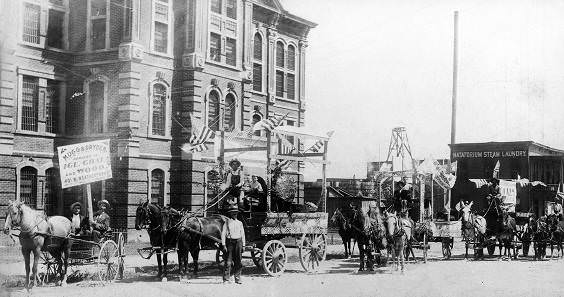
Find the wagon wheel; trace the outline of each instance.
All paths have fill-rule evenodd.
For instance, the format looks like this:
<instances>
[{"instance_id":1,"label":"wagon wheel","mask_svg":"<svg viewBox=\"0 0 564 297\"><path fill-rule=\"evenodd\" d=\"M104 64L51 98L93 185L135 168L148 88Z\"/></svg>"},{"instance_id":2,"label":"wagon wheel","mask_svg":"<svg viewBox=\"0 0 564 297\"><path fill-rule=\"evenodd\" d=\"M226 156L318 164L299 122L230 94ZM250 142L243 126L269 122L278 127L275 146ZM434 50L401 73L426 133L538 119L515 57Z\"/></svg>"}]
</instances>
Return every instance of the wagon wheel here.
<instances>
[{"instance_id":1,"label":"wagon wheel","mask_svg":"<svg viewBox=\"0 0 564 297\"><path fill-rule=\"evenodd\" d=\"M326 256L327 247L325 235L321 234L308 234L304 233L301 238L299 246L299 254L300 262L305 271L308 272L317 271L319 268L320 262L324 261Z\"/></svg>"},{"instance_id":2,"label":"wagon wheel","mask_svg":"<svg viewBox=\"0 0 564 297\"><path fill-rule=\"evenodd\" d=\"M251 255L253 263L259 268L261 268L263 267L262 256L262 251L257 249L253 249L252 251L251 249Z\"/></svg>"},{"instance_id":3,"label":"wagon wheel","mask_svg":"<svg viewBox=\"0 0 564 297\"><path fill-rule=\"evenodd\" d=\"M118 254L119 251L118 246L113 240L106 240L102 245L100 249L97 266L99 279L103 282L110 282L116 279L118 274L119 259Z\"/></svg>"},{"instance_id":4,"label":"wagon wheel","mask_svg":"<svg viewBox=\"0 0 564 297\"><path fill-rule=\"evenodd\" d=\"M40 254L41 263L45 269L45 271L41 273L38 274L37 279L41 285L45 285L51 281L53 281L56 276L57 267L57 263L55 259L51 254L50 252L46 251L42 251L41 256Z\"/></svg>"},{"instance_id":5,"label":"wagon wheel","mask_svg":"<svg viewBox=\"0 0 564 297\"><path fill-rule=\"evenodd\" d=\"M220 270L223 269L223 266L225 259L226 254L224 252L221 248L216 250L216 264L217 266Z\"/></svg>"},{"instance_id":6,"label":"wagon wheel","mask_svg":"<svg viewBox=\"0 0 564 297\"><path fill-rule=\"evenodd\" d=\"M267 242L262 251L262 261L265 272L272 276L279 276L284 272L286 264L287 258L286 249L283 243L278 240L273 240Z\"/></svg>"},{"instance_id":7,"label":"wagon wheel","mask_svg":"<svg viewBox=\"0 0 564 297\"><path fill-rule=\"evenodd\" d=\"M119 233L117 246L118 244L118 277L119 279L123 279L124 267L125 247L125 240L123 234L124 233Z\"/></svg>"}]
</instances>

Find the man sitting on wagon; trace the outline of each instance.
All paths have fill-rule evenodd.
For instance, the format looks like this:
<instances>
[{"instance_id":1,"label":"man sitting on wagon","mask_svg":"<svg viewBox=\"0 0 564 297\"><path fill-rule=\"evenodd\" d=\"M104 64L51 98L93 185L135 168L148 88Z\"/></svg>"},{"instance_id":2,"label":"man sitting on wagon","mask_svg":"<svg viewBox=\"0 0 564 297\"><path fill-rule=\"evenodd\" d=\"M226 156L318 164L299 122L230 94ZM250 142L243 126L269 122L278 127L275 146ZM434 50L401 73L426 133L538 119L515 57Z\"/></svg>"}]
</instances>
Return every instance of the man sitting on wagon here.
<instances>
[{"instance_id":1,"label":"man sitting on wagon","mask_svg":"<svg viewBox=\"0 0 564 297\"><path fill-rule=\"evenodd\" d=\"M94 214L94 218L90 223L92 230L93 240L97 242L101 239L103 235L111 230L110 225L110 217L106 211L110 205L107 200L104 199L99 201L97 205L99 210Z\"/></svg>"},{"instance_id":2,"label":"man sitting on wagon","mask_svg":"<svg viewBox=\"0 0 564 297\"><path fill-rule=\"evenodd\" d=\"M70 219L71 221L72 233L77 234L81 233L85 230L89 230L89 226L87 218L83 215L81 214L82 204L79 202L75 202L70 206L72 213L72 215Z\"/></svg>"},{"instance_id":3,"label":"man sitting on wagon","mask_svg":"<svg viewBox=\"0 0 564 297\"><path fill-rule=\"evenodd\" d=\"M241 162L236 159L234 159L229 162L229 167L227 175L225 182L221 187L222 191L227 191L226 196L222 204L222 208L226 211L229 206L236 203L237 205L241 204L242 195L243 195L242 189L243 183L243 178L242 180L243 173L242 169Z\"/></svg>"}]
</instances>

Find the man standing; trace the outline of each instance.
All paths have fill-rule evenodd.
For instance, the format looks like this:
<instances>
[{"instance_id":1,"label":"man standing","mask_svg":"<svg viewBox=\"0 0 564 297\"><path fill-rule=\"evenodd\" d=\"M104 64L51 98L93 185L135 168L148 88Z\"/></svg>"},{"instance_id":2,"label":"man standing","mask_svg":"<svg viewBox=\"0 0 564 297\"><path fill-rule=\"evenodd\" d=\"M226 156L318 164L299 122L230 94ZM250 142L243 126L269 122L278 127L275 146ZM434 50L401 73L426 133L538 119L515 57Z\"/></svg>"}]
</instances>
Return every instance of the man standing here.
<instances>
[{"instance_id":1,"label":"man standing","mask_svg":"<svg viewBox=\"0 0 564 297\"><path fill-rule=\"evenodd\" d=\"M242 222L237 219L238 209L238 205L234 204L228 208L228 218L223 227L221 234L222 247L227 256L224 269L223 282L226 283L230 281L231 268L234 270L234 276L236 284L242 284L241 277L242 265L241 261L243 248L245 245L245 233Z\"/></svg>"},{"instance_id":2,"label":"man standing","mask_svg":"<svg viewBox=\"0 0 564 297\"><path fill-rule=\"evenodd\" d=\"M393 203L393 207L397 214L407 211L407 209L410 205L410 197L409 192L406 188L405 190L405 185L406 185L404 181L401 180L396 183L396 188L393 195L394 199Z\"/></svg>"}]
</instances>

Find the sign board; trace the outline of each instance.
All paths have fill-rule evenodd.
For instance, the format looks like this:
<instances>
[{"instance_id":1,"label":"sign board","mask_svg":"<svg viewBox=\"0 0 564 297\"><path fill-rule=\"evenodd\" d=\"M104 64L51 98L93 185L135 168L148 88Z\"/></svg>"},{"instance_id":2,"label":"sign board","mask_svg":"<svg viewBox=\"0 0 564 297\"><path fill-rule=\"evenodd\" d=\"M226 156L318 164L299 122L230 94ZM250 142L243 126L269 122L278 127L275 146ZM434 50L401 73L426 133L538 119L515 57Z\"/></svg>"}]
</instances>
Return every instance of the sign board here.
<instances>
[{"instance_id":1,"label":"sign board","mask_svg":"<svg viewBox=\"0 0 564 297\"><path fill-rule=\"evenodd\" d=\"M512 181L510 181L500 180L499 186L500 188L500 193L502 197L503 204L506 205L510 206L509 210L507 211L511 212L515 212L515 205L517 201L517 193L516 182Z\"/></svg>"},{"instance_id":2,"label":"sign board","mask_svg":"<svg viewBox=\"0 0 564 297\"><path fill-rule=\"evenodd\" d=\"M524 150L506 150L502 151L458 151L452 152L452 159L473 158L496 158L494 159L503 158L519 158L528 157L528 151Z\"/></svg>"},{"instance_id":3,"label":"sign board","mask_svg":"<svg viewBox=\"0 0 564 297\"><path fill-rule=\"evenodd\" d=\"M62 188L66 188L90 183L112 178L110 151L110 139L82 143L58 147L58 154L60 173Z\"/></svg>"}]
</instances>

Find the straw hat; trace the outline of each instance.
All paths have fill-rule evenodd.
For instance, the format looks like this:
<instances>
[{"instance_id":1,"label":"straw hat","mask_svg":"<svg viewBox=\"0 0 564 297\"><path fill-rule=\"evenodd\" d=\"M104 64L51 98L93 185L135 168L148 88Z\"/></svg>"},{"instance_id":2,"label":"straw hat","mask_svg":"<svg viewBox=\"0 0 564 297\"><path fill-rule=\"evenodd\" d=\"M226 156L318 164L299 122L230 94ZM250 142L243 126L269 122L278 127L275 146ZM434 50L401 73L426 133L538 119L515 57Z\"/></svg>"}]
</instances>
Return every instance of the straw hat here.
<instances>
[{"instance_id":1,"label":"straw hat","mask_svg":"<svg viewBox=\"0 0 564 297\"><path fill-rule=\"evenodd\" d=\"M229 163L229 166L232 167L233 165L240 166L241 164L241 162L240 161L236 159L232 159Z\"/></svg>"},{"instance_id":2,"label":"straw hat","mask_svg":"<svg viewBox=\"0 0 564 297\"><path fill-rule=\"evenodd\" d=\"M78 202L74 202L73 205L72 203L70 207L71 211L74 210L75 206L76 207L82 208L82 204L81 203L77 201Z\"/></svg>"},{"instance_id":3,"label":"straw hat","mask_svg":"<svg viewBox=\"0 0 564 297\"><path fill-rule=\"evenodd\" d=\"M239 208L238 208L237 204L232 204L227 208L227 212L230 213L237 213L239 212Z\"/></svg>"},{"instance_id":4,"label":"straw hat","mask_svg":"<svg viewBox=\"0 0 564 297\"><path fill-rule=\"evenodd\" d=\"M102 200L98 201L97 205L100 206L101 204L105 204L108 209L110 207L110 203L105 199Z\"/></svg>"}]
</instances>

